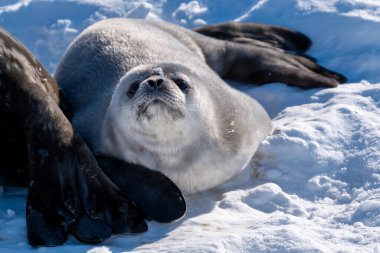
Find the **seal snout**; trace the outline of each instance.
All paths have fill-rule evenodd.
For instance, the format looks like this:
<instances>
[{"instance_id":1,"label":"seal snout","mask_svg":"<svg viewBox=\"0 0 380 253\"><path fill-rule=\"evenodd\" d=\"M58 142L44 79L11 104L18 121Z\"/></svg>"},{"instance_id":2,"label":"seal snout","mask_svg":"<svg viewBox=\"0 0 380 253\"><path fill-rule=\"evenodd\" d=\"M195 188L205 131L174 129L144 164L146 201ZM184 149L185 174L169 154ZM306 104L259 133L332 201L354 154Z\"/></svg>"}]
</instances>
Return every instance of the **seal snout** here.
<instances>
[{"instance_id":1,"label":"seal snout","mask_svg":"<svg viewBox=\"0 0 380 253\"><path fill-rule=\"evenodd\" d=\"M163 87L168 86L168 80L160 76L152 76L142 81L143 82L138 81L132 84L129 89L127 93L127 94L129 98L133 98L137 92L140 88L143 88L144 92L153 93L157 95L157 92L162 90Z\"/></svg>"},{"instance_id":2,"label":"seal snout","mask_svg":"<svg viewBox=\"0 0 380 253\"><path fill-rule=\"evenodd\" d=\"M152 76L154 77L150 77L147 81L146 79L146 83L149 84L147 85L154 89L157 88L158 88L163 85L165 81L164 80L161 76Z\"/></svg>"},{"instance_id":3,"label":"seal snout","mask_svg":"<svg viewBox=\"0 0 380 253\"><path fill-rule=\"evenodd\" d=\"M149 97L149 100L161 100L165 101L173 95L173 91L171 87L170 86L170 80L166 79L165 77L159 76L152 76L146 79L147 80L142 81L140 85L142 90L142 93L146 93L144 94Z\"/></svg>"}]
</instances>

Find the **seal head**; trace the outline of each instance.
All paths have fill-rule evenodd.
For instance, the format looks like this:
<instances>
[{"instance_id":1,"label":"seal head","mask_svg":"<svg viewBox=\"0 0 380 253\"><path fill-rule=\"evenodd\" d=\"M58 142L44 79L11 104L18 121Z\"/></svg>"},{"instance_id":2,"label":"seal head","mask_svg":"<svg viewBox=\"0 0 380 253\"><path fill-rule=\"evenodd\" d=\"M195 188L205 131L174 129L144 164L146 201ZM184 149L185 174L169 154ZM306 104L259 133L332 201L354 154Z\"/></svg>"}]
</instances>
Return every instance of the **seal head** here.
<instances>
[{"instance_id":1,"label":"seal head","mask_svg":"<svg viewBox=\"0 0 380 253\"><path fill-rule=\"evenodd\" d=\"M141 65L130 70L126 75L122 77L113 94L103 122L103 130L100 143L102 143L101 153L116 156L121 159L160 171L170 178L186 193L192 193L210 188L228 179L246 164L248 153L252 156L258 144L262 137L257 138L252 146L252 136L246 139L250 144L245 147L240 133L248 131L239 128L239 120L236 120L236 133L228 130L235 121L232 117L241 118L235 111L231 113L220 105L216 104L215 97L210 87L214 87L212 78L204 78L186 66L175 62L166 62L157 64ZM247 149L247 152L236 152L242 148ZM225 157L230 157L229 162L225 162ZM231 122L225 122L227 117ZM261 114L266 115L263 110Z\"/></svg>"}]
</instances>

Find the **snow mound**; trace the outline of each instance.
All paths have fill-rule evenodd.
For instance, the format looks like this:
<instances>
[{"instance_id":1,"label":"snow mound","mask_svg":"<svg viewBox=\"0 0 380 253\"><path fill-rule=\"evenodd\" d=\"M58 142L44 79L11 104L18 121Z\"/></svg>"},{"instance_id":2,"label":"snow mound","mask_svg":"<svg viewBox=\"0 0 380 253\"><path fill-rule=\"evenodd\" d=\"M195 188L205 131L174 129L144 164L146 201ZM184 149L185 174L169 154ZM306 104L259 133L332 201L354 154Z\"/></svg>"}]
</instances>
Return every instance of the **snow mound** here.
<instances>
[{"instance_id":1,"label":"snow mound","mask_svg":"<svg viewBox=\"0 0 380 253\"><path fill-rule=\"evenodd\" d=\"M219 205L220 208L236 208L235 203L241 203L242 205L246 205L250 208L269 214L277 211L296 216L306 216L306 212L304 207L299 204L300 200L297 196L292 196L285 193L278 185L271 183L265 183L267 184L260 185L254 188L246 190L236 191L229 192L224 195L224 198Z\"/></svg>"},{"instance_id":2,"label":"snow mound","mask_svg":"<svg viewBox=\"0 0 380 253\"><path fill-rule=\"evenodd\" d=\"M289 190L299 188L300 184L294 185L288 183L296 181L303 183L301 187L305 189L303 196L309 195L313 197L319 193L326 194L331 198L343 200L349 196L342 190L356 189L367 184L379 185L380 170L378 166L380 155L379 128L380 120L379 115L380 85L371 85L367 83L344 85L337 88L305 92L304 96L309 97L309 103L303 105L286 107L274 120L274 133L262 143L258 153L258 158L263 175L266 179L286 185ZM317 171L319 175L314 175Z\"/></svg>"}]
</instances>

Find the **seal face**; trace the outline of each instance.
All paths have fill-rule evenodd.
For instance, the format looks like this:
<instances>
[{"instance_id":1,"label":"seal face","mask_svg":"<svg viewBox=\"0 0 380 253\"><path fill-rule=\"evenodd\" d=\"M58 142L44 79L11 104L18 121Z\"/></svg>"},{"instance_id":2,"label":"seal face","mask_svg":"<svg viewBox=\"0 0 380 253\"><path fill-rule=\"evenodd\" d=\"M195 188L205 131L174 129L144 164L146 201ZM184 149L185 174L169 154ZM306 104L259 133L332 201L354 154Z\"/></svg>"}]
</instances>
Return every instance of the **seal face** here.
<instances>
[{"instance_id":1,"label":"seal face","mask_svg":"<svg viewBox=\"0 0 380 253\"><path fill-rule=\"evenodd\" d=\"M262 25L250 24L238 25L231 23L201 29L197 32L216 37L222 31L222 41L166 23L126 19L108 19L93 25L85 30L71 45L57 68L55 78L67 95L74 112L72 122L93 152L137 164L162 172L171 179L186 193L193 193L211 188L227 180L243 169L252 157L260 142L271 132L271 122L263 108L253 99L227 85L221 78L254 83L282 82L303 87L335 86L345 78L320 66L303 55L311 43L306 36L289 30Z\"/></svg>"},{"instance_id":2,"label":"seal face","mask_svg":"<svg viewBox=\"0 0 380 253\"><path fill-rule=\"evenodd\" d=\"M118 99L113 99L111 103L120 103L130 108L125 111L135 115L123 115L127 118L135 117L135 121L138 126L134 129L139 128L144 132L142 137L154 132L153 126L156 125L156 129L163 126L159 124L176 124L179 119L184 117L183 111L186 107L187 103L191 103L194 99L196 91L190 84L190 80L186 75L177 73L168 73L164 75L162 68L155 68L148 75L140 74L137 80L129 75L125 76L120 82L118 89L122 89L127 86L127 91L120 90L115 93L121 94L125 93L128 97L123 96L124 99L118 98L119 101L113 101ZM136 131L135 134L141 134L141 131Z\"/></svg>"},{"instance_id":3,"label":"seal face","mask_svg":"<svg viewBox=\"0 0 380 253\"><path fill-rule=\"evenodd\" d=\"M189 193L204 189L207 185L198 185L194 182L200 182L196 175L190 174L183 178L187 171L196 171L198 167L204 169L201 157L206 156L214 157L213 153L204 148L218 142L218 130L215 126L213 115L213 105L201 80L185 66L175 62L167 62L156 65L141 65L129 71L119 82L113 95L104 120L100 152L115 155L133 163L141 164L149 168L153 168L166 174L184 190Z\"/></svg>"},{"instance_id":4,"label":"seal face","mask_svg":"<svg viewBox=\"0 0 380 253\"><path fill-rule=\"evenodd\" d=\"M102 142L107 144L102 149L113 149L112 153L122 152L118 155L135 163L155 165L149 167L156 167L159 163L154 161L153 157L143 157L147 150L152 151L161 152L167 149L177 148L181 145L186 145L186 140L181 140L186 135L193 136L192 130L194 129L193 123L189 119L187 108L191 110L198 110L198 108L191 108L197 105L195 101L197 98L197 88L191 83L189 78L185 74L172 71L165 69L165 75L162 68L154 68L148 66L141 66L125 75L117 86L108 109L104 125L103 138ZM114 136L117 138L110 138L110 133ZM159 75L154 71L160 70Z\"/></svg>"}]
</instances>

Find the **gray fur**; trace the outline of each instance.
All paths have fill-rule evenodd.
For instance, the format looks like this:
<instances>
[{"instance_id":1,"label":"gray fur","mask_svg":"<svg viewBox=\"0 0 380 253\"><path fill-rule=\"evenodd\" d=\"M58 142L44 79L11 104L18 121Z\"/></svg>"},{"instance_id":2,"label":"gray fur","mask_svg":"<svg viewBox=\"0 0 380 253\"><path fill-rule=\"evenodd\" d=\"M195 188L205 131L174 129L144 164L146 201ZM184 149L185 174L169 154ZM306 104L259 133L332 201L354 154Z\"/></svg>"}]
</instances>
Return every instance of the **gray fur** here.
<instances>
[{"instance_id":1,"label":"gray fur","mask_svg":"<svg viewBox=\"0 0 380 253\"><path fill-rule=\"evenodd\" d=\"M219 77L224 65L225 42L207 37L179 27L165 23L125 19L110 19L98 23L85 30L71 45L57 69L55 78L70 100L74 113L72 123L94 152L113 156L127 160L117 143L122 139L117 133L117 124L109 114L111 99L118 92L126 92L118 86L124 85L121 78L151 69L153 74L161 66L165 73L180 72L185 73L190 78L202 101L207 101L207 109L203 106L199 112L199 118L206 118L205 124L199 121L193 137L187 136L182 137L192 139L190 146L185 149L179 149L177 154L173 156L178 158L171 169L169 164L157 162L162 160L161 153L167 152L161 149L157 151L143 150L141 157L148 157L137 161L150 168L160 170L175 182L186 192L190 193L210 188L230 178L246 165L256 150L258 145L271 131L271 122L263 108L253 99L230 87ZM108 141L113 143L105 148L102 132L105 127L108 134ZM125 145L131 149L138 149L135 145ZM193 114L194 120L198 123L198 116ZM151 159L152 163L144 161Z\"/></svg>"}]
</instances>

